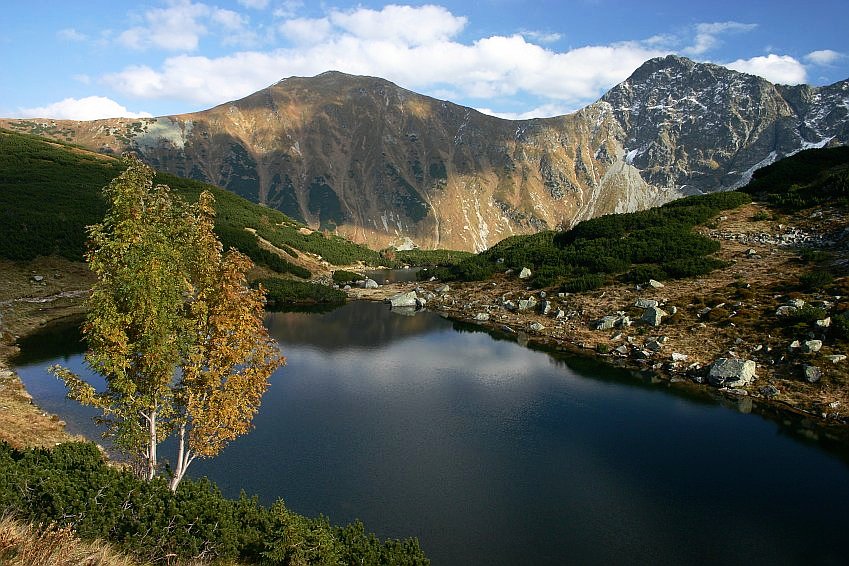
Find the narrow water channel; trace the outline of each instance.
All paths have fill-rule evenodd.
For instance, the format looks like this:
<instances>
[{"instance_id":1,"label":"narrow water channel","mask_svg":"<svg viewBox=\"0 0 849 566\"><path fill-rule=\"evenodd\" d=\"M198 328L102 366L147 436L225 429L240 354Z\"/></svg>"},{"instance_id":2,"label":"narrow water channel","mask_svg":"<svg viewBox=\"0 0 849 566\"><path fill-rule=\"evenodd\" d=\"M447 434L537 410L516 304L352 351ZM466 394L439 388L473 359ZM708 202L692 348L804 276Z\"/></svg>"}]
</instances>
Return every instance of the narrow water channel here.
<instances>
[{"instance_id":1,"label":"narrow water channel","mask_svg":"<svg viewBox=\"0 0 849 566\"><path fill-rule=\"evenodd\" d=\"M429 311L403 317L376 303L355 302L325 314L281 313L267 315L267 325L289 361L274 377L252 431L214 459L193 464L194 475L208 475L231 497L243 490L269 503L281 497L294 510L309 515L323 513L338 524L359 518L381 537L417 536L434 565L611 564L846 564L849 556L845 542L849 526L849 447L829 445L788 433L792 427L698 396L687 395L593 361L536 351L454 324ZM26 343L18 371L39 405L62 416L73 430L95 434L86 411L63 399L63 386L44 371L52 362L82 368L78 338L72 334L41 340L51 347L41 352L38 339Z\"/></svg>"}]
</instances>

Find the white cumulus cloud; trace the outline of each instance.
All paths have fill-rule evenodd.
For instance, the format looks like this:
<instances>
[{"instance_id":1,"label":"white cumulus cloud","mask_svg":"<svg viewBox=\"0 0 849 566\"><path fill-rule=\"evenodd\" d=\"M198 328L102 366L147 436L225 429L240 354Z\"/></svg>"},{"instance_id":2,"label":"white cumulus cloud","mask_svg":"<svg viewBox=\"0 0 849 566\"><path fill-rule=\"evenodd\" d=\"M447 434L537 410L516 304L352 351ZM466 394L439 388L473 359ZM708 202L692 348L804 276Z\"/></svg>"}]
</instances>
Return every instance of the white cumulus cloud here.
<instances>
[{"instance_id":1,"label":"white cumulus cloud","mask_svg":"<svg viewBox=\"0 0 849 566\"><path fill-rule=\"evenodd\" d=\"M841 59L845 57L845 55L836 51L829 49L824 49L811 52L805 55L804 59L808 62L815 65L824 66L832 65Z\"/></svg>"},{"instance_id":2,"label":"white cumulus cloud","mask_svg":"<svg viewBox=\"0 0 849 566\"><path fill-rule=\"evenodd\" d=\"M76 120L92 120L104 118L127 117L132 118L151 117L151 113L143 112L132 112L110 98L99 96L90 96L81 99L69 98L44 106L22 109L17 112L17 117L24 118L46 118Z\"/></svg>"},{"instance_id":3,"label":"white cumulus cloud","mask_svg":"<svg viewBox=\"0 0 849 566\"><path fill-rule=\"evenodd\" d=\"M224 9L189 0L175 0L166 7L148 9L143 14L143 24L132 27L121 32L117 38L118 42L129 48L139 50L155 48L171 51L191 52L197 50L202 37L218 31L224 39L224 43L252 43L255 39L255 34L250 30L248 17L232 10Z\"/></svg>"},{"instance_id":4,"label":"white cumulus cloud","mask_svg":"<svg viewBox=\"0 0 849 566\"><path fill-rule=\"evenodd\" d=\"M724 65L729 68L738 71L760 76L774 83L792 85L805 83L807 75L804 65L791 56L770 54L766 56L759 56L748 59L740 59Z\"/></svg>"},{"instance_id":5,"label":"white cumulus cloud","mask_svg":"<svg viewBox=\"0 0 849 566\"><path fill-rule=\"evenodd\" d=\"M701 55L718 46L721 42L719 37L723 34L748 32L756 28L758 24L748 24L732 21L725 22L700 23L695 26L695 36L693 45L684 49L683 53L694 56Z\"/></svg>"},{"instance_id":6,"label":"white cumulus cloud","mask_svg":"<svg viewBox=\"0 0 849 566\"><path fill-rule=\"evenodd\" d=\"M455 16L444 7L432 5L418 7L394 5L388 5L379 11L363 8L346 11L332 10L329 15L330 21L342 31L364 40L382 40L404 45L422 45L448 39L461 32L467 22L467 18Z\"/></svg>"},{"instance_id":7,"label":"white cumulus cloud","mask_svg":"<svg viewBox=\"0 0 849 566\"><path fill-rule=\"evenodd\" d=\"M450 92L462 97L484 100L517 94L537 97L539 108L575 109L595 99L607 89L627 78L644 60L670 52L651 42L625 42L557 51L534 42L522 34L489 36L467 43L455 39L466 25L466 18L455 16L445 8L428 5L417 7L389 5L378 11L364 8L346 11L332 10L320 18L290 18L278 22L278 30L292 45L269 51L244 51L217 57L179 55L167 58L159 68L135 65L103 78L118 91L142 98L173 98L203 104L216 104L244 96L288 76L310 76L329 70L386 78L404 87L431 94Z\"/></svg>"},{"instance_id":8,"label":"white cumulus cloud","mask_svg":"<svg viewBox=\"0 0 849 566\"><path fill-rule=\"evenodd\" d=\"M304 45L316 44L326 40L331 34L333 29L329 18L294 18L284 21L279 27L280 32L288 39L295 44Z\"/></svg>"}]
</instances>

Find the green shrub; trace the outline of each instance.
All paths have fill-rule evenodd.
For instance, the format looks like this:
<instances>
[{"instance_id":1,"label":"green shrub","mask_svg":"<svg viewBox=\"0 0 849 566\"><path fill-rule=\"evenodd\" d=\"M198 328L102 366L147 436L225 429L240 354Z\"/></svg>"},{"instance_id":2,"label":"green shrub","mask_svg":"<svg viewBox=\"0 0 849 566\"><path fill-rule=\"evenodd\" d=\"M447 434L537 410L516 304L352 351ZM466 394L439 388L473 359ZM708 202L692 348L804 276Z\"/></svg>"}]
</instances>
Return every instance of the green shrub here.
<instances>
[{"instance_id":1,"label":"green shrub","mask_svg":"<svg viewBox=\"0 0 849 566\"><path fill-rule=\"evenodd\" d=\"M828 315L827 311L823 308L813 306L809 304L805 304L790 314L780 317L786 327L799 324L808 325L812 324L816 321L826 318Z\"/></svg>"},{"instance_id":2,"label":"green shrub","mask_svg":"<svg viewBox=\"0 0 849 566\"><path fill-rule=\"evenodd\" d=\"M163 480L145 482L104 462L97 447L90 443L63 443L50 450L38 449L18 451L0 442L0 508L26 521L72 527L79 537L86 540L103 539L149 563L183 563L200 559L224 563L330 564L398 564L421 565L429 564L416 539L380 541L358 522L345 526L333 527L325 517L309 518L293 513L280 501L269 508L261 506L256 498L241 497L235 500L224 498L216 486L207 480L184 479L174 494Z\"/></svg>"},{"instance_id":3,"label":"green shrub","mask_svg":"<svg viewBox=\"0 0 849 566\"><path fill-rule=\"evenodd\" d=\"M587 274L572 278L565 283L561 289L565 292L581 292L593 290L602 287L607 281L603 275L597 274Z\"/></svg>"},{"instance_id":4,"label":"green shrub","mask_svg":"<svg viewBox=\"0 0 849 566\"><path fill-rule=\"evenodd\" d=\"M849 311L845 311L832 316L832 319L830 329L831 334L836 338L844 341L849 340Z\"/></svg>"},{"instance_id":5,"label":"green shrub","mask_svg":"<svg viewBox=\"0 0 849 566\"><path fill-rule=\"evenodd\" d=\"M363 275L349 271L343 270L337 270L333 272L332 279L335 283L343 285L364 279Z\"/></svg>"},{"instance_id":6,"label":"green shrub","mask_svg":"<svg viewBox=\"0 0 849 566\"><path fill-rule=\"evenodd\" d=\"M347 298L344 292L321 284L276 278L264 278L252 282L253 287L261 284L266 290L267 310L277 310L294 305L308 305L313 304L336 305L344 304Z\"/></svg>"},{"instance_id":7,"label":"green shrub","mask_svg":"<svg viewBox=\"0 0 849 566\"><path fill-rule=\"evenodd\" d=\"M665 271L660 266L654 265L639 265L632 268L623 278L626 281L641 284L645 284L651 279L659 280L660 281L666 279L667 275Z\"/></svg>"},{"instance_id":8,"label":"green shrub","mask_svg":"<svg viewBox=\"0 0 849 566\"><path fill-rule=\"evenodd\" d=\"M800 259L803 263L819 263L831 260L833 257L833 253L823 250L812 248L805 248L799 251Z\"/></svg>"},{"instance_id":9,"label":"green shrub","mask_svg":"<svg viewBox=\"0 0 849 566\"><path fill-rule=\"evenodd\" d=\"M394 255L394 261L398 263L418 267L446 266L455 265L468 258L475 255L471 252L441 249L435 250L426 250L417 249L413 250L408 250L392 251L390 255ZM384 257L387 257L388 253L384 251Z\"/></svg>"},{"instance_id":10,"label":"green shrub","mask_svg":"<svg viewBox=\"0 0 849 566\"><path fill-rule=\"evenodd\" d=\"M799 285L802 290L815 291L820 290L833 282L834 278L830 272L824 269L820 269L804 273L799 276Z\"/></svg>"}]
</instances>

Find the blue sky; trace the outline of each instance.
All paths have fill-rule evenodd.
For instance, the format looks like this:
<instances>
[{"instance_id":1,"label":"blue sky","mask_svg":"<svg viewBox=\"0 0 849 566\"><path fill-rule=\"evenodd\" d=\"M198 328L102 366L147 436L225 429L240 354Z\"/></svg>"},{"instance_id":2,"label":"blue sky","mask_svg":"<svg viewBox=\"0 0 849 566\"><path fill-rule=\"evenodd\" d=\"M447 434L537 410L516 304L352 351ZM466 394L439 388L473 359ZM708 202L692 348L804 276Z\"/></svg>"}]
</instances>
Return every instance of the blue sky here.
<instances>
[{"instance_id":1,"label":"blue sky","mask_svg":"<svg viewBox=\"0 0 849 566\"><path fill-rule=\"evenodd\" d=\"M311 76L329 70L383 77L411 90L509 118L561 115L589 104L651 57L673 53L755 74L777 83L825 85L849 78L849 6L845 0L833 1L624 1L602 0L552 1L484 0L465 2L404 3L279 0L159 0L126 2L119 0L9 0L0 6L3 24L0 34L0 116L87 119L117 116L163 115L197 111L247 95L289 76Z\"/></svg>"}]
</instances>

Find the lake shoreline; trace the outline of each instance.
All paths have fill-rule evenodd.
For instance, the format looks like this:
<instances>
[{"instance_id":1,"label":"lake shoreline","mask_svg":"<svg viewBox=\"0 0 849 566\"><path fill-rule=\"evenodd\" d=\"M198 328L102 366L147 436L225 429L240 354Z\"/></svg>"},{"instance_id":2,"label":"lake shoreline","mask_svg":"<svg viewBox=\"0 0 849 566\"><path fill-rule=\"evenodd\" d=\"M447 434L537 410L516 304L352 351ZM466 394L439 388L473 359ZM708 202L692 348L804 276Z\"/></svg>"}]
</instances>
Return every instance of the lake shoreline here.
<instances>
[{"instance_id":1,"label":"lake shoreline","mask_svg":"<svg viewBox=\"0 0 849 566\"><path fill-rule=\"evenodd\" d=\"M438 282L405 282L382 285L372 289L353 288L347 292L349 300L384 301L393 295L418 289L429 298L426 307L450 319L510 338L524 345L599 359L611 365L645 373L671 387L708 393L719 401L738 405L744 413L753 409L797 424L798 433L808 436L822 434L838 442L849 443L849 425L840 414L823 413L821 395L803 383L791 398L766 397L756 390L720 390L694 380L717 357L723 354L741 355L730 338L723 345L707 336L718 332L712 325L667 325L646 331L645 326L635 326L613 334L591 329L592 323L606 313L614 312L639 296L664 297L666 302L674 302L681 294L675 286L692 286L693 282L674 282L661 289L635 290L626 286L610 287L601 292L548 297L553 304L569 313L564 319L555 319L534 309L513 311L497 306L501 298L540 297L539 291L532 291L514 276L504 275L488 282L450 284L448 292L437 292L446 286ZM0 422L0 438L17 445L51 446L61 441L80 439L67 433L59 416L48 414L35 405L12 367L11 359L17 352L19 339L65 317L83 315L83 299L92 282L85 265L48 258L34 263L3 265L17 280L17 291L10 296L8 288L0 298L2 330L0 337L0 402L11 408ZM667 339L661 351L645 358L616 354L616 344L648 340L660 335ZM759 362L756 386L780 382L775 368ZM669 357L676 348L687 353L689 366L671 363ZM36 284L32 274L38 272L53 273ZM489 320L479 320L481 311L489 315ZM696 363L699 369L686 369Z\"/></svg>"},{"instance_id":2,"label":"lake shoreline","mask_svg":"<svg viewBox=\"0 0 849 566\"><path fill-rule=\"evenodd\" d=\"M350 300L386 301L394 295L416 290L427 299L426 308L454 321L470 325L515 341L524 346L596 359L609 365L637 372L664 386L706 395L718 402L736 407L740 412L755 412L790 427L794 434L809 438L822 436L839 444L849 444L849 424L843 416L816 411L819 396L796 393L792 401L763 395L756 389L767 383L779 383L774 368L759 364L755 386L749 390L738 388L717 388L710 385L704 377L711 362L724 353L737 354L733 349L714 351L708 347L712 341L696 339L688 342L697 346L696 350L687 349L689 365L698 364L697 369L671 362L672 345L679 341L682 333L692 331L665 326L644 334L645 327L636 325L617 334L627 334L648 341L659 334L665 336L670 345L652 357L640 358L630 355L620 355L613 350L615 343L627 343L628 336L615 336L592 329L593 323L601 317L589 305L592 293L550 298L553 303L562 306L568 303L578 315L559 325L548 315L543 315L537 310L518 311L496 307L497 295L517 297L539 296L539 291L532 291L513 276L500 276L495 282L450 283L448 292L438 293L447 286L439 282L398 283L370 289L353 288L347 292ZM631 301L639 294L650 295L652 290L639 293L624 286L598 293L606 310L626 298ZM488 320L480 320L480 312L487 312ZM710 334L712 327L698 329Z\"/></svg>"}]
</instances>

